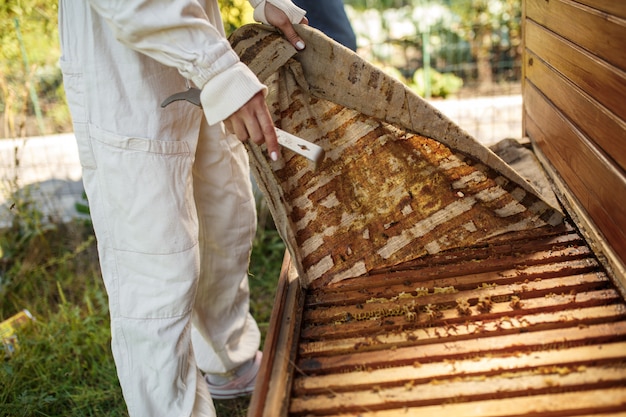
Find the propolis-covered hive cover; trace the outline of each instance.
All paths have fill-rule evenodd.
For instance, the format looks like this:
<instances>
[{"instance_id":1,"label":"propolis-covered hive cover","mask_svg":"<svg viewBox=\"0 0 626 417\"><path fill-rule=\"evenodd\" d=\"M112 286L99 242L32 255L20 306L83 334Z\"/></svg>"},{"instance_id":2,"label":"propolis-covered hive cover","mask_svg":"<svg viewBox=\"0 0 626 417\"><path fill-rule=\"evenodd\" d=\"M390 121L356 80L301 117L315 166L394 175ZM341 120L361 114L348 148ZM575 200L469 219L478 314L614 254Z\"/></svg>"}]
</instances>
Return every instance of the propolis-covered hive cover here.
<instances>
[{"instance_id":1,"label":"propolis-covered hive cover","mask_svg":"<svg viewBox=\"0 0 626 417\"><path fill-rule=\"evenodd\" d=\"M234 33L229 40L239 55L269 88L267 101L276 126L323 147L326 153L325 160L317 169L305 159L285 149L279 162L271 162L262 146L249 145L251 164L259 186L264 192L278 228L289 249L303 286L321 286L442 251L478 243L509 232L561 224L563 215L553 197L541 195L533 186L499 158L393 77L387 75L314 29L302 25L297 29L307 45L305 50L297 53L279 33L260 25L248 25Z\"/></svg>"}]
</instances>

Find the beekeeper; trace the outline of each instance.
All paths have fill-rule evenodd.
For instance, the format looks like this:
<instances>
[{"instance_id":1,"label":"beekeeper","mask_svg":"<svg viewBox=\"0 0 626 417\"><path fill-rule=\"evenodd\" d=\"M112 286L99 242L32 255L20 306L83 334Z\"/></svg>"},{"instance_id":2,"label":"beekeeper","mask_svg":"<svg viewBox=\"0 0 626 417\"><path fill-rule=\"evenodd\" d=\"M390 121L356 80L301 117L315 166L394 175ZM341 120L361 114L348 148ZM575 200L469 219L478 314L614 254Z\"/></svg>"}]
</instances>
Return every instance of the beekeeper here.
<instances>
[{"instance_id":1,"label":"beekeeper","mask_svg":"<svg viewBox=\"0 0 626 417\"><path fill-rule=\"evenodd\" d=\"M102 272L109 299L112 335L112 351L130 417L215 416L212 400L251 393L260 363L260 334L256 323L249 313L248 263L256 225L255 205L250 182L247 156L241 140L265 143L272 159L279 158L280 150L264 98L266 88L240 60L226 41L217 0L60 0L59 5L59 27L62 51L61 64L83 171L83 178L97 240ZM251 0L256 20L277 26L297 50L306 47L294 30L292 23L306 23L304 11L287 0ZM162 109L159 104L169 96L191 86L201 88L202 110L181 100Z\"/></svg>"}]
</instances>

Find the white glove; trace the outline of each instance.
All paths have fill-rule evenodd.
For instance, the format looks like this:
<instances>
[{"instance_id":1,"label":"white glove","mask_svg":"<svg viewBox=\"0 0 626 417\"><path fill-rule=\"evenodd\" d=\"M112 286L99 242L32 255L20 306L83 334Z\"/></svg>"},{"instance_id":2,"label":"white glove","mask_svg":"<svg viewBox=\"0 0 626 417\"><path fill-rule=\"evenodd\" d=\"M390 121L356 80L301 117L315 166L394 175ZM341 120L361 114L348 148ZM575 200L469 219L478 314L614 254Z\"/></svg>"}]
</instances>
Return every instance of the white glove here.
<instances>
[{"instance_id":1,"label":"white glove","mask_svg":"<svg viewBox=\"0 0 626 417\"><path fill-rule=\"evenodd\" d=\"M306 11L298 7L289 0L249 0L254 9L253 18L254 16L255 21L261 22L266 24L270 24L267 20L265 14L265 5L267 1L285 13L292 24L297 24L301 22L305 15Z\"/></svg>"}]
</instances>

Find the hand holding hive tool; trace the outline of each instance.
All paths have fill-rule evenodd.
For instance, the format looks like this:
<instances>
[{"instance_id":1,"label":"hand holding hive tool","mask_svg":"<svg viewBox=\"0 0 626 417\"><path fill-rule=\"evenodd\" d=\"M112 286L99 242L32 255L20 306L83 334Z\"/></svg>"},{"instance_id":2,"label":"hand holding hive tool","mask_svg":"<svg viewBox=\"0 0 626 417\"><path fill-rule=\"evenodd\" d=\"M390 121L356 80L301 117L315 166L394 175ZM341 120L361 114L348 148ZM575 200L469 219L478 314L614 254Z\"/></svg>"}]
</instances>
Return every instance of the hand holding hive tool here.
<instances>
[{"instance_id":1,"label":"hand holding hive tool","mask_svg":"<svg viewBox=\"0 0 626 417\"><path fill-rule=\"evenodd\" d=\"M317 145L280 129L275 128L279 144L284 147L308 159L314 163L316 169L324 159L325 153L324 149ZM166 99L161 103L161 107L165 107L175 101L184 100L202 108L200 97L200 90L196 88L190 88L186 91L174 94Z\"/></svg>"}]
</instances>

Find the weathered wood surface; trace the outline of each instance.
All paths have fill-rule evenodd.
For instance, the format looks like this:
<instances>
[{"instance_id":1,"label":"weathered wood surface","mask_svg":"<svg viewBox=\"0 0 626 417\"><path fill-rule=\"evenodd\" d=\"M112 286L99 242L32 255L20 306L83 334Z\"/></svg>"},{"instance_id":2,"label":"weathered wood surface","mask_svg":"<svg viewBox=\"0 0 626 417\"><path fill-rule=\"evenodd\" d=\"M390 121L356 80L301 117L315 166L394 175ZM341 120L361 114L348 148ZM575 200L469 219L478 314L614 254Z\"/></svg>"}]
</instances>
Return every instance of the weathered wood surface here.
<instances>
[{"instance_id":1,"label":"weathered wood surface","mask_svg":"<svg viewBox=\"0 0 626 417\"><path fill-rule=\"evenodd\" d=\"M267 100L277 126L323 147L327 157L317 171L303 159L287 151L278 162L269 161L263 149L253 145L249 146L252 167L260 187L264 192L277 225L291 253L303 285L325 285L449 249L468 246L511 232L559 224L563 214L532 185L492 152L472 138L402 84L313 29L297 27L308 48L297 54L277 33L252 24L237 31L231 39L234 49L269 88Z\"/></svg>"},{"instance_id":2,"label":"weathered wood surface","mask_svg":"<svg viewBox=\"0 0 626 417\"><path fill-rule=\"evenodd\" d=\"M505 375L495 375L488 378L472 377L462 377L457 380L445 383L433 383L429 381L421 384L414 381L403 386L381 387L373 390L369 388L362 391L343 393L336 392L330 399L327 393L295 399L291 404L290 411L295 414L328 412L333 413L355 409L354 404L359 404L361 409L370 409L412 407L438 404L451 398L456 398L460 401L493 397L493 386L498 386L498 397L502 399L515 396L519 397L527 394L554 391L556 385L563 391L580 388L596 383L601 378L607 386L624 385L624 369L616 365L615 367L581 367L580 371L575 367L571 369L563 370L563 375L553 370L524 371L515 373L510 372ZM422 410L414 410L419 416L424 415ZM471 408L466 405L464 409Z\"/></svg>"},{"instance_id":3,"label":"weathered wood surface","mask_svg":"<svg viewBox=\"0 0 626 417\"><path fill-rule=\"evenodd\" d=\"M255 28L246 28L234 42L241 55L270 87L268 99L278 125L325 147L330 157L317 173L302 159L286 152L284 162L270 163L260 148L250 146L251 161L306 288L304 295L283 282L266 344L261 392L255 392L250 416L567 416L626 416L626 302L596 254L570 221L555 227L540 227L532 222L523 230L486 237L450 239L456 227L436 226L438 250L425 250L433 239L411 240L397 258L368 258L366 253L377 253L394 237L421 221L414 213L433 203L445 208L472 193L431 179L444 176L456 183L466 176L482 175L512 195L524 193L521 205L527 208L539 199L550 200L518 175L431 108L358 60L343 71L317 71L315 61L328 56L339 59L344 50L315 42L316 34L299 28L307 42L307 52L293 57L293 50L270 32L259 36ZM623 197L624 145L623 68L619 68L625 48L614 56L606 45L594 50L594 34L621 33L626 3L603 0L529 0L526 17L531 16L524 85L526 131L589 211L615 249L623 248ZM559 13L591 17L586 28L577 23L567 27ZM502 230L503 223L485 220L485 229ZM326 270L314 269L325 255L331 259ZM410 172L394 183L395 172ZM480 216L495 212L492 207L480 211ZM369 89L376 99L359 95Z\"/></svg>"},{"instance_id":4,"label":"weathered wood surface","mask_svg":"<svg viewBox=\"0 0 626 417\"><path fill-rule=\"evenodd\" d=\"M581 217L589 220L588 228L594 231L587 235L607 242L605 255L614 266L618 279L625 280L623 273L626 262L626 147L626 30L626 2L605 0L525 0L523 28L525 46L523 95L524 99L524 131L546 159L558 182L562 182L568 189L562 194L574 196L573 206L580 207L583 212Z\"/></svg>"},{"instance_id":5,"label":"weathered wood surface","mask_svg":"<svg viewBox=\"0 0 626 417\"><path fill-rule=\"evenodd\" d=\"M395 416L400 415L441 416L620 416L626 412L626 302L582 238L566 224L558 234L534 235L424 258L420 262L397 266L398 270L382 271L367 277L358 277L329 286L307 289L294 378L288 416ZM442 277L435 275L437 270L445 271Z\"/></svg>"},{"instance_id":6,"label":"weathered wood surface","mask_svg":"<svg viewBox=\"0 0 626 417\"><path fill-rule=\"evenodd\" d=\"M443 375L452 380L461 377L479 377L483 375L493 375L517 371L526 371L534 369L555 368L575 368L585 363L603 363L618 362L623 359L626 348L626 342L617 342L610 344L573 347L567 350L549 348L539 351L520 352L516 354L502 357L487 355L481 358L476 357L445 362L438 361L430 363L416 363L404 366L387 368L355 370L347 373L340 378L335 374L331 374L296 378L294 385L294 394L303 396L308 395L316 395L332 392L344 392L352 390L362 390L377 386L401 386L411 382L423 384L435 380L441 380Z\"/></svg>"},{"instance_id":7,"label":"weathered wood surface","mask_svg":"<svg viewBox=\"0 0 626 417\"><path fill-rule=\"evenodd\" d=\"M581 393L577 392L573 393L569 392L492 400L487 400L458 404L450 403L425 407L408 407L401 409L384 410L380 411L369 410L343 414L339 413L335 414L339 417L357 416L362 417L396 417L400 415L414 415L422 417L451 417L455 416L474 417L498 417L532 415L537 416L568 416L581 410L590 410L593 416L610 416L625 415L622 411L626 405L626 388L619 387L609 389L592 391ZM598 407L598 397L603 397L602 408Z\"/></svg>"},{"instance_id":8,"label":"weathered wood surface","mask_svg":"<svg viewBox=\"0 0 626 417\"><path fill-rule=\"evenodd\" d=\"M302 312L303 294L288 254L286 252L279 280L275 302L263 351L264 355L253 395L250 402L248 417L257 417L266 416L279 417L287 414L293 375L293 366L295 358Z\"/></svg>"}]
</instances>

